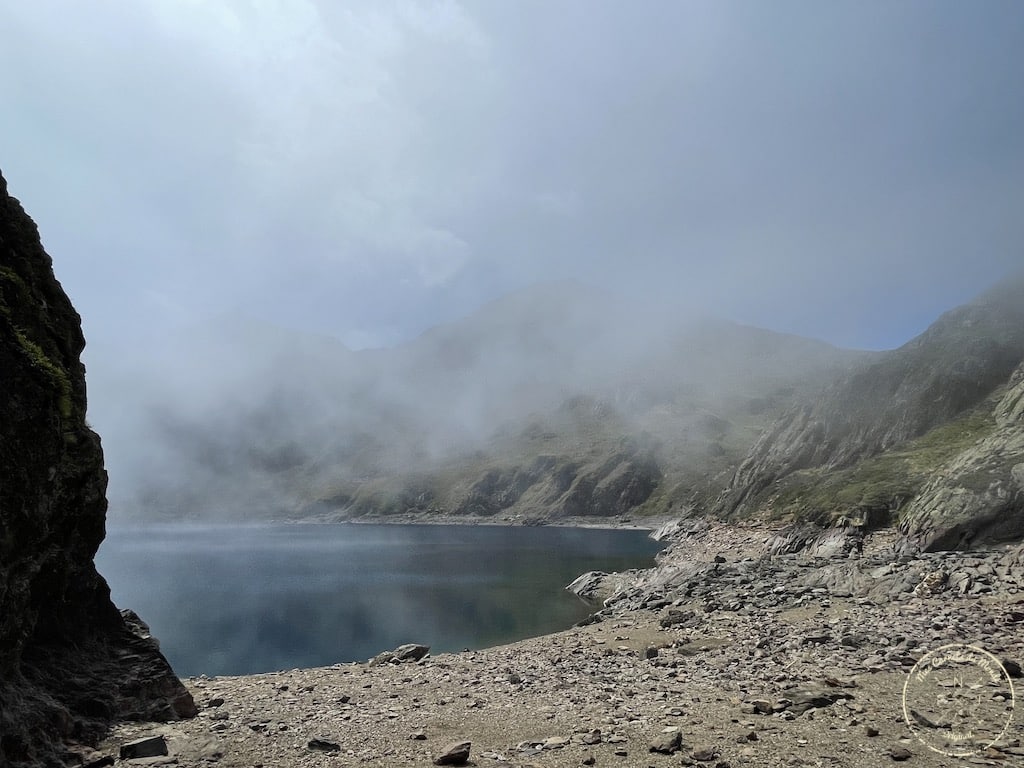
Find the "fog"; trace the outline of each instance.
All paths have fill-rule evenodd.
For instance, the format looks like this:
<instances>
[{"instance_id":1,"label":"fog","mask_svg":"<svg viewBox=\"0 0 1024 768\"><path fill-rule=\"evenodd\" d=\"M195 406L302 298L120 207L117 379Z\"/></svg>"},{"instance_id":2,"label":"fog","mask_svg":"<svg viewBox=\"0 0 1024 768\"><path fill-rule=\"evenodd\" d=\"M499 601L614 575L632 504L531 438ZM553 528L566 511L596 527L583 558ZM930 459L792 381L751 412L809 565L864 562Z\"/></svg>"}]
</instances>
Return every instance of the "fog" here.
<instances>
[{"instance_id":1,"label":"fog","mask_svg":"<svg viewBox=\"0 0 1024 768\"><path fill-rule=\"evenodd\" d=\"M420 337L388 349L351 351L333 339L283 331L253 318L219 317L174 337L174 343L123 362L119 377L105 378L106 368L90 376L93 390L124 393L102 426L110 479L111 519L164 518L267 519L346 511L359 493L381 491L391 499L428 489L441 500L458 482L449 473L466 471L469 483L495 466L526 466L539 456L617 452L614 443L624 438L672 445L658 454L678 464L688 441L700 446L708 420L749 408L749 403L801 385L811 389L862 356L820 342L764 332L717 319L662 311L620 301L576 282L542 284L491 302L467 318L431 329ZM384 501L359 511L383 512ZM441 482L422 479L447 474Z\"/></svg>"},{"instance_id":2,"label":"fog","mask_svg":"<svg viewBox=\"0 0 1024 768\"><path fill-rule=\"evenodd\" d=\"M147 0L122 7L39 1L0 8L6 42L0 51L0 169L40 229L58 276L84 319L91 422L104 438L115 519L163 488L187 489L205 506L269 503L281 484L303 485L306 468L331 466L352 479L473 451L518 418L555 413L565 398L595 393L645 429L685 392L706 391L743 375L741 345L730 345L721 363L680 329L712 316L861 349L895 348L1023 263L1024 101L1018 95L1024 56L1024 8L1018 2L647 2L352 2L187 3Z\"/></svg>"}]
</instances>

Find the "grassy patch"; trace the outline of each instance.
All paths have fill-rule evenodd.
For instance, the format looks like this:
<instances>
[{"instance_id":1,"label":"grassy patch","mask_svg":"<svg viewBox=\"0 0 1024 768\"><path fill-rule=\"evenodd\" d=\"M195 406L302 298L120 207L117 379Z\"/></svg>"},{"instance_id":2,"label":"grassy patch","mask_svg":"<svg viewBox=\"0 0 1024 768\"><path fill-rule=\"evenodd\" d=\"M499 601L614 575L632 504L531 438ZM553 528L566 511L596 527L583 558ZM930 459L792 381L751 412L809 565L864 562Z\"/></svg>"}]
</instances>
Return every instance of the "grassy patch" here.
<instances>
[{"instance_id":1,"label":"grassy patch","mask_svg":"<svg viewBox=\"0 0 1024 768\"><path fill-rule=\"evenodd\" d=\"M27 337L23 331L15 328L15 335L21 348L28 358L33 366L43 371L51 381L58 394L58 406L62 417L66 419L71 417L73 409L71 395L72 391L71 384L66 372L49 358L40 346Z\"/></svg>"},{"instance_id":2,"label":"grassy patch","mask_svg":"<svg viewBox=\"0 0 1024 768\"><path fill-rule=\"evenodd\" d=\"M65 370L58 364L51 360L40 346L30 339L26 331L14 325L15 312L12 309L22 305L30 306L33 301L29 288L21 277L13 270L8 267L0 267L0 314L14 326L13 331L18 344L32 366L43 372L52 383L58 394L58 406L62 417L69 418L73 411L71 383Z\"/></svg>"},{"instance_id":3,"label":"grassy patch","mask_svg":"<svg viewBox=\"0 0 1024 768\"><path fill-rule=\"evenodd\" d=\"M817 469L800 471L780 480L772 496L771 507L774 516L829 523L844 516L866 524L889 522L889 517L916 495L927 480L939 469L965 450L990 434L996 426L992 411L996 398L994 394L980 406L957 419L935 428L919 438L902 444L886 452L861 461L850 468L838 470Z\"/></svg>"}]
</instances>

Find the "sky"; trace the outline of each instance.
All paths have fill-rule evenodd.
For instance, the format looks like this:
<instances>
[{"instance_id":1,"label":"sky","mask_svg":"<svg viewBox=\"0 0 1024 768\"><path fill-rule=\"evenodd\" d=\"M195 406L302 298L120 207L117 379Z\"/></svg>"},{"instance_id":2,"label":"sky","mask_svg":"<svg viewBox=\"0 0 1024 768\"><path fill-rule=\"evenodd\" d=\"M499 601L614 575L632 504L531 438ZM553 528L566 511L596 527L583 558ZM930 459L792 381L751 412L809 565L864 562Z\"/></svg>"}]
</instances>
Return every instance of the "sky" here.
<instances>
[{"instance_id":1,"label":"sky","mask_svg":"<svg viewBox=\"0 0 1024 768\"><path fill-rule=\"evenodd\" d=\"M83 318L90 371L141 345L159 345L178 330L227 314L336 337L354 348L394 345L473 311L486 301L540 281L573 278L635 298L861 348L893 348L1024 263L1024 4L1013 0L695 2L522 1L148 0L35 0L0 5L0 171L38 225L58 276Z\"/></svg>"}]
</instances>

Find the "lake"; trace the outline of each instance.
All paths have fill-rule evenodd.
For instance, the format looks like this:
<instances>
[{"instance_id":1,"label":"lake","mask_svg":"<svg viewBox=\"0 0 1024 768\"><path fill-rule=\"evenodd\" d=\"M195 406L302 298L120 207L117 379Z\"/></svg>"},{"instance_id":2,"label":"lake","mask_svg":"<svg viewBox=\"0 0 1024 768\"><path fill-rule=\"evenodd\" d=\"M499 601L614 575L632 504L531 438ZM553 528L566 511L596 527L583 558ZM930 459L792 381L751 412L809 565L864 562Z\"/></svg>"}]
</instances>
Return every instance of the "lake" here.
<instances>
[{"instance_id":1,"label":"lake","mask_svg":"<svg viewBox=\"0 0 1024 768\"><path fill-rule=\"evenodd\" d=\"M650 566L661 546L642 531L541 527L339 524L111 526L95 562L111 587L113 600L119 608L132 608L147 622L177 674L184 676L246 674L364 660L409 641L429 645L434 653L492 646L568 628L594 610L563 588L578 575L589 570L615 571Z\"/></svg>"}]
</instances>

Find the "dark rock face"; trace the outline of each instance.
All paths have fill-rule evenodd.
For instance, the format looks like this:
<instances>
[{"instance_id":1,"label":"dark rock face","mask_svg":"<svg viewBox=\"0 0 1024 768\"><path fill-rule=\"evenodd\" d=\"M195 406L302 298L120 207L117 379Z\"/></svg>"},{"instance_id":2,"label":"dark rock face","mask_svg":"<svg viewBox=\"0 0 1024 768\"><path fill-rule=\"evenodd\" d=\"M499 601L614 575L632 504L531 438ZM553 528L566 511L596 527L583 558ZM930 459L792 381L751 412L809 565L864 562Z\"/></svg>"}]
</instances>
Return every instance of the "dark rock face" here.
<instances>
[{"instance_id":1,"label":"dark rock face","mask_svg":"<svg viewBox=\"0 0 1024 768\"><path fill-rule=\"evenodd\" d=\"M79 357L84 346L79 317L53 275L51 260L42 247L35 224L7 192L6 181L0 175L0 765L57 763L57 746L64 739L93 742L113 718L171 719L195 715L194 703L153 642L134 633L111 602L107 584L96 572L92 559L105 534L106 480L99 438L85 423L86 401L84 368Z\"/></svg>"}]
</instances>

